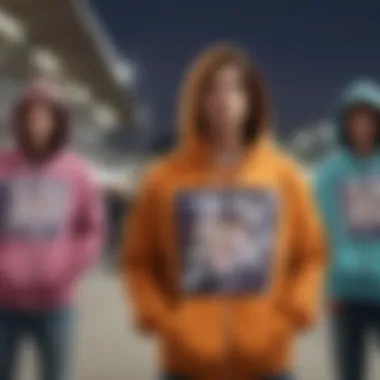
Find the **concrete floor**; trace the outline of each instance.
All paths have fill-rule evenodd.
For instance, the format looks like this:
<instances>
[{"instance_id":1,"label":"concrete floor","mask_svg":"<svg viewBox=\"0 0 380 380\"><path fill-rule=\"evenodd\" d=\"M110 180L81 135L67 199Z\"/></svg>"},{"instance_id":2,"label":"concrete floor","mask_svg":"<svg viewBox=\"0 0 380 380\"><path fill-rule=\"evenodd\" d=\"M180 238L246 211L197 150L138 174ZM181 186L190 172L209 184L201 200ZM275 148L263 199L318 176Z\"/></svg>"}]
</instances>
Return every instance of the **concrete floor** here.
<instances>
[{"instance_id":1,"label":"concrete floor","mask_svg":"<svg viewBox=\"0 0 380 380\"><path fill-rule=\"evenodd\" d=\"M131 329L131 323L127 308L123 301L119 282L114 275L97 271L88 277L84 285L81 294L81 303L77 333L75 380L154 380L156 371L154 343L140 337ZM296 372L298 380L332 380L329 360L330 354L327 350L326 340L327 334L325 324L321 323L318 329L302 338L297 348L297 361ZM39 380L33 375L35 367L32 358L32 351L26 347L24 351L19 380ZM380 361L376 359L374 351L370 361L371 376L368 380L380 379Z\"/></svg>"}]
</instances>

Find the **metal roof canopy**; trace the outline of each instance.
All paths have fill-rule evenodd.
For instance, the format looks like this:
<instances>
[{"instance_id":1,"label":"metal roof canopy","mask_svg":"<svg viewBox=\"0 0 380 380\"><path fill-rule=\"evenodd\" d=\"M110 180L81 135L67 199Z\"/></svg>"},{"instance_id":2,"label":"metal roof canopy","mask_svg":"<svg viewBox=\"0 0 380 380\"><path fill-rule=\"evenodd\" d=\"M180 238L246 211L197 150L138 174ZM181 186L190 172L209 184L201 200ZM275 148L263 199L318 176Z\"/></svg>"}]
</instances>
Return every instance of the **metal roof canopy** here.
<instances>
[{"instance_id":1,"label":"metal roof canopy","mask_svg":"<svg viewBox=\"0 0 380 380\"><path fill-rule=\"evenodd\" d=\"M65 1L59 0L0 0L1 6L18 18L25 26L28 32L28 39L34 46L49 49L60 57L66 69L75 79L80 81L90 88L99 101L114 107L124 125L133 125L134 121L133 103L131 94L126 94L124 89L112 75L111 70L91 29L81 13L79 6L84 5L73 3L80 0L69 0Z\"/></svg>"}]
</instances>

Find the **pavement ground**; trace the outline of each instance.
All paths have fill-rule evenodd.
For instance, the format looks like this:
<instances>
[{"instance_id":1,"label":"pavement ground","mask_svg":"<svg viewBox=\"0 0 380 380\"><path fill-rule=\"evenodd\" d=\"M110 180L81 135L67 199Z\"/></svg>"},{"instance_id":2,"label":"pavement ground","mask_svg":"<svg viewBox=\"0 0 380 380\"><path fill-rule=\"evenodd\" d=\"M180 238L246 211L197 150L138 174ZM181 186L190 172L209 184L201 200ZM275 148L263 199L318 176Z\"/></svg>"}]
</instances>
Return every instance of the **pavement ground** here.
<instances>
[{"instance_id":1,"label":"pavement ground","mask_svg":"<svg viewBox=\"0 0 380 380\"><path fill-rule=\"evenodd\" d=\"M75 373L74 380L156 380L157 368L155 346L151 340L141 337L133 330L130 315L121 293L121 286L115 274L101 270L95 270L86 280L81 290L75 349ZM317 328L300 339L297 346L297 355L296 372L297 380L333 380L330 361L331 355L328 349L328 330L326 321L322 321ZM20 358L20 372L17 380L39 380L35 374L35 362L32 349L26 345ZM368 380L380 380L380 361L377 357L375 350L371 350L370 366L372 374Z\"/></svg>"}]
</instances>

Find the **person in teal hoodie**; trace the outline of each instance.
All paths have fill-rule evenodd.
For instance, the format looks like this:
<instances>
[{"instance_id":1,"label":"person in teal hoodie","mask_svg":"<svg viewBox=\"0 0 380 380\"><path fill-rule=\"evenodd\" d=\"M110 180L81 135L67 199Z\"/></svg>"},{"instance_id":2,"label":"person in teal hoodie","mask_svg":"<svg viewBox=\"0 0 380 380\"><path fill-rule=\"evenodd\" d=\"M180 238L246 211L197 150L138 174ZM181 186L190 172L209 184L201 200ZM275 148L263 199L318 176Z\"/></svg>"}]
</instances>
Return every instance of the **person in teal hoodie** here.
<instances>
[{"instance_id":1,"label":"person in teal hoodie","mask_svg":"<svg viewBox=\"0 0 380 380\"><path fill-rule=\"evenodd\" d=\"M328 241L330 258L328 282L328 295L332 320L336 370L338 380L361 380L365 378L365 350L369 335L374 333L380 336L380 86L370 81L358 81L344 91L336 118L338 151L332 154L321 164L316 173L316 196L325 225Z\"/></svg>"}]
</instances>

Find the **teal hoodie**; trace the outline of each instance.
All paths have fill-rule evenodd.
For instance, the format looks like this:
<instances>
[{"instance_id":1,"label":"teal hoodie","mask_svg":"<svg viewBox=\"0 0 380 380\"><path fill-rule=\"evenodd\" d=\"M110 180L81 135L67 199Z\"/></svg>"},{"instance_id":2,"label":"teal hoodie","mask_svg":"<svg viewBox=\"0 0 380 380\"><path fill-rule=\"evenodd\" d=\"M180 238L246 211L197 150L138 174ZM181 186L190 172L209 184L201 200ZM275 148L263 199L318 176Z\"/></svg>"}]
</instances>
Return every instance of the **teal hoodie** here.
<instances>
[{"instance_id":1,"label":"teal hoodie","mask_svg":"<svg viewBox=\"0 0 380 380\"><path fill-rule=\"evenodd\" d=\"M350 86L343 94L336 117L338 151L327 158L317 170L315 180L315 190L317 200L325 225L329 247L328 291L331 298L347 300L380 301L380 150L369 157L363 158L356 156L347 143L347 130L344 120L348 109L355 106L368 106L380 112L380 87L371 81L359 81Z\"/></svg>"}]
</instances>

